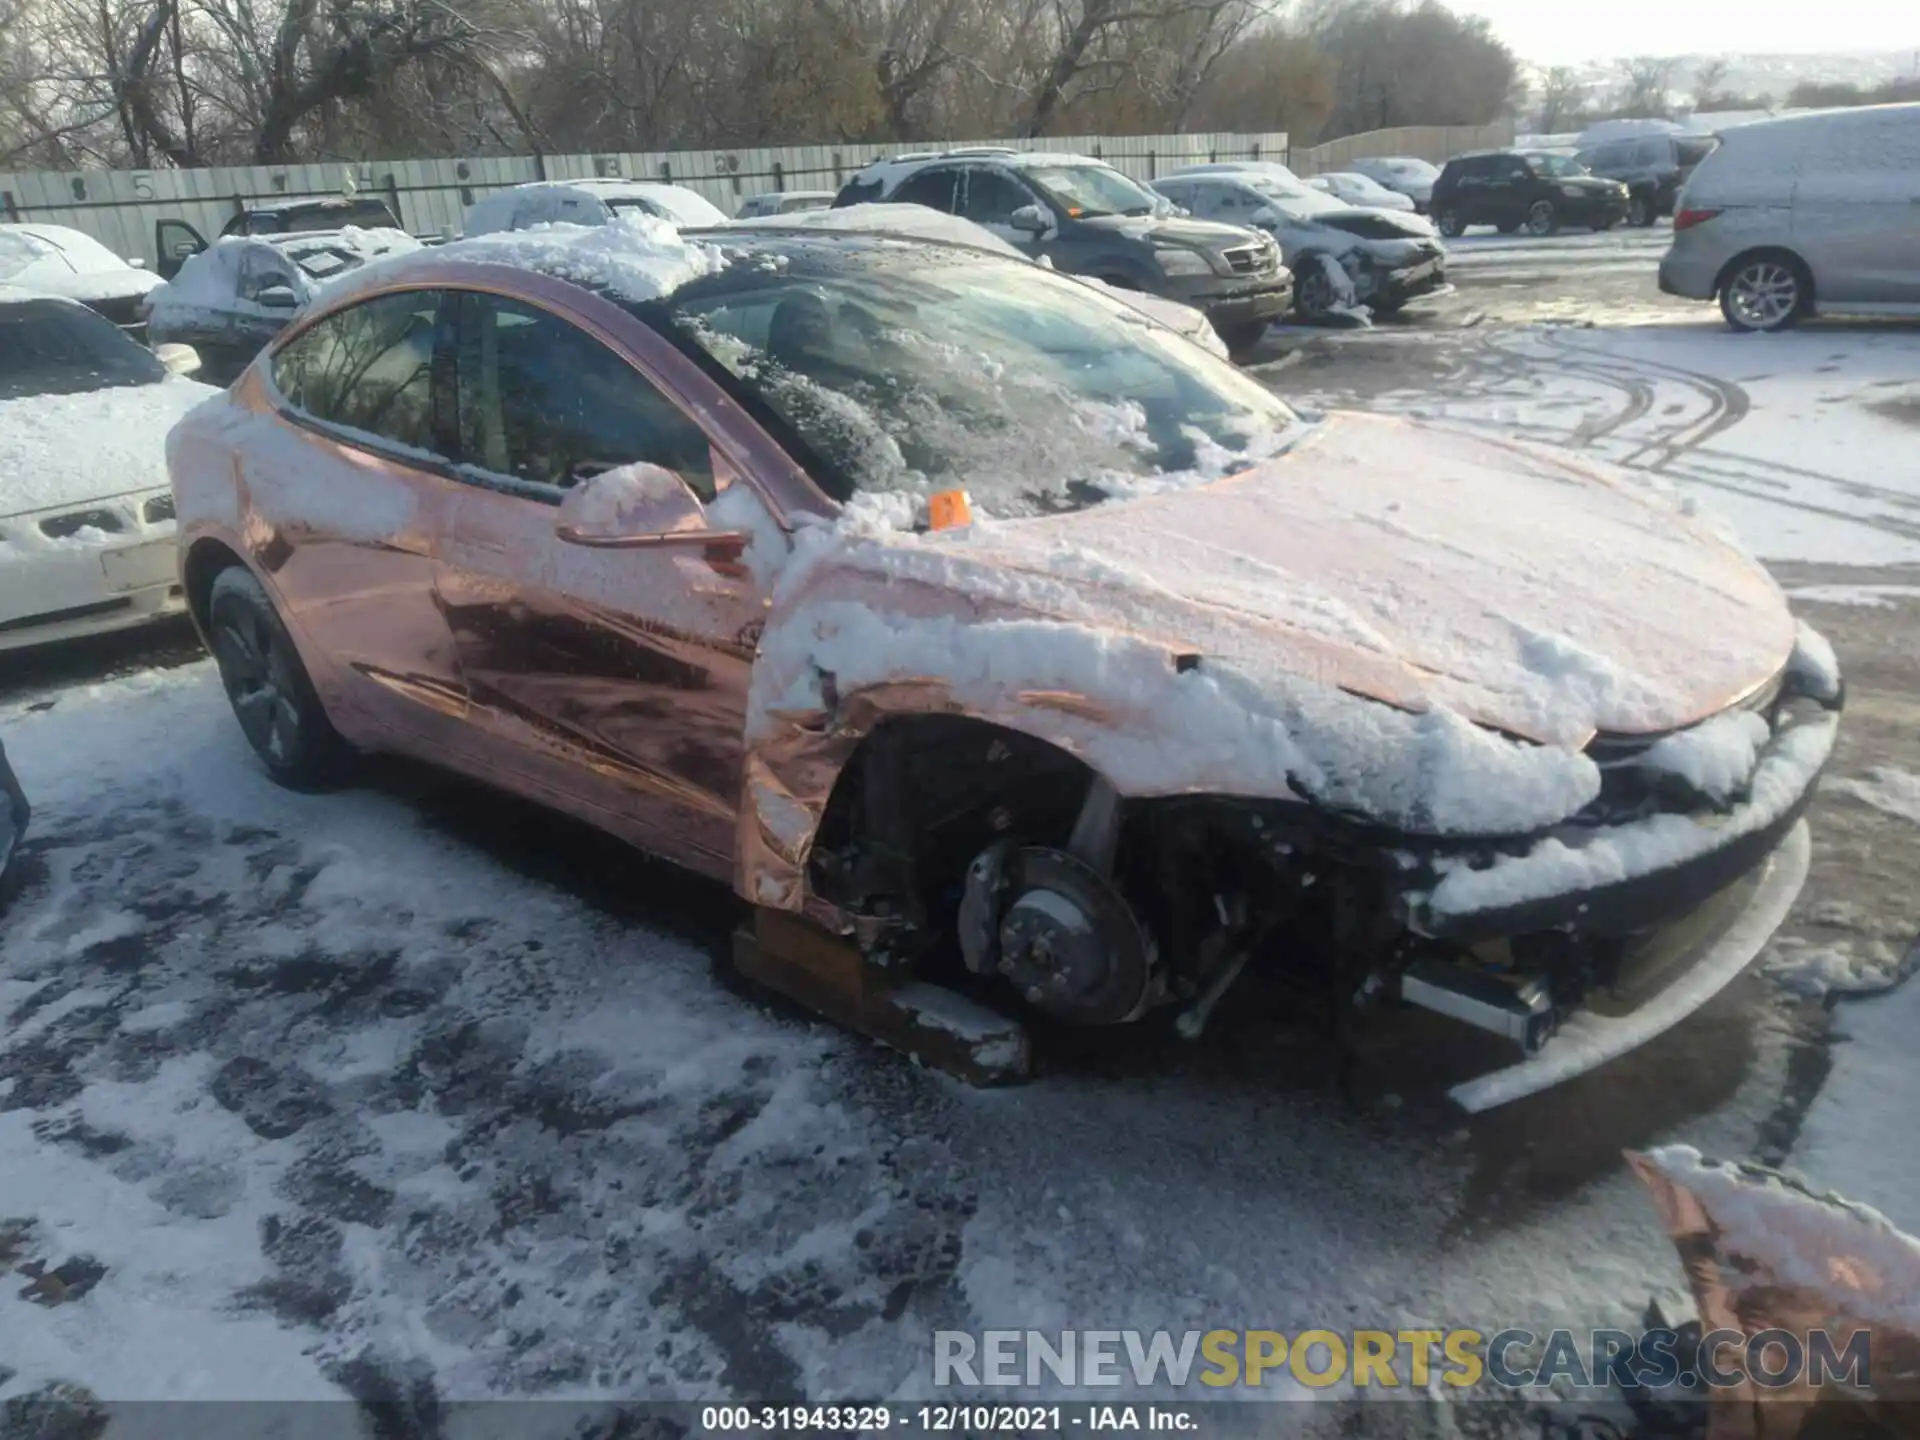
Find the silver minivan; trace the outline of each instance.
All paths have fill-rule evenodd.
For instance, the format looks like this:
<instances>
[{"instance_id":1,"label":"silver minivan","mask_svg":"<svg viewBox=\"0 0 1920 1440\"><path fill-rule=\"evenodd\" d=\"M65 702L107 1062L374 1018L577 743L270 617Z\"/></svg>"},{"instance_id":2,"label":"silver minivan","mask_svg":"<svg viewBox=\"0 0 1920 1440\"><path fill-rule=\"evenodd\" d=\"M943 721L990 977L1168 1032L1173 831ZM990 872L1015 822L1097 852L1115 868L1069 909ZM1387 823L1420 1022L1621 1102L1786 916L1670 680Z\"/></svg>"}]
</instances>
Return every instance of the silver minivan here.
<instances>
[{"instance_id":1,"label":"silver minivan","mask_svg":"<svg viewBox=\"0 0 1920 1440\"><path fill-rule=\"evenodd\" d=\"M1720 145L1692 172L1676 204L1673 242L1658 268L1662 292L1702 300L1717 298L1730 325L1739 330L1779 330L1808 315L1843 314L1920 316L1920 102L1819 112L1739 125L1723 132Z\"/></svg>"}]
</instances>

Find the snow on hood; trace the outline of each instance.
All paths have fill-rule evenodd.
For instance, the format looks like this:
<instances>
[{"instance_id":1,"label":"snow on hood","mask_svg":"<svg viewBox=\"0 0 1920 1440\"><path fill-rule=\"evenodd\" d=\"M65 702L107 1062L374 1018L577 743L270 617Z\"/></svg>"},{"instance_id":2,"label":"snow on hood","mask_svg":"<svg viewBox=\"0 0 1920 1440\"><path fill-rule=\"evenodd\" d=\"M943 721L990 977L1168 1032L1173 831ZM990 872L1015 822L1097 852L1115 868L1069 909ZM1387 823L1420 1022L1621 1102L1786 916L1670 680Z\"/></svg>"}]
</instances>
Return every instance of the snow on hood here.
<instances>
[{"instance_id":1,"label":"snow on hood","mask_svg":"<svg viewBox=\"0 0 1920 1440\"><path fill-rule=\"evenodd\" d=\"M0 283L87 303L147 294L162 283L155 274L133 267L85 234L60 227L0 225Z\"/></svg>"},{"instance_id":2,"label":"snow on hood","mask_svg":"<svg viewBox=\"0 0 1920 1440\"><path fill-rule=\"evenodd\" d=\"M170 484L164 457L167 433L191 408L221 392L192 380L170 376L158 382L65 395L36 396L0 401L0 517L73 505L112 496L165 488Z\"/></svg>"},{"instance_id":3,"label":"snow on hood","mask_svg":"<svg viewBox=\"0 0 1920 1440\"><path fill-rule=\"evenodd\" d=\"M889 680L935 678L984 715L1018 716L1022 692L1070 692L1125 712L1111 725L1051 714L1044 732L1075 749L1128 793L1299 794L1404 829L1447 834L1519 833L1561 820L1598 794L1599 771L1580 749L1595 730L1654 734L1709 717L1778 671L1794 649L1795 624L1766 572L1654 493L1586 471L1550 452L1347 415L1273 462L1242 474L1065 515L917 535L896 530L913 512L909 496L865 496L832 526L802 527L778 577L750 700L749 738L776 734L785 714L821 706L825 672L839 695Z\"/></svg>"}]
</instances>

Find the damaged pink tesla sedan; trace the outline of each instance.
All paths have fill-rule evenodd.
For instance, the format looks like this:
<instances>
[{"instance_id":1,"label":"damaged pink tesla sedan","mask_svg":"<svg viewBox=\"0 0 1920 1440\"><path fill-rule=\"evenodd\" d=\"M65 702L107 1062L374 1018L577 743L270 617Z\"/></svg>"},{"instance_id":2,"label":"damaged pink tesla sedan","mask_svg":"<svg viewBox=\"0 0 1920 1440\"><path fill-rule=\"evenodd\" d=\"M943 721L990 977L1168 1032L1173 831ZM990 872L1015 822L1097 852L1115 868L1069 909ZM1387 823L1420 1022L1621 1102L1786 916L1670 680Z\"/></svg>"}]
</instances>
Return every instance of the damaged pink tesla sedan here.
<instances>
[{"instance_id":1,"label":"damaged pink tesla sedan","mask_svg":"<svg viewBox=\"0 0 1920 1440\"><path fill-rule=\"evenodd\" d=\"M1305 418L1227 363L1099 290L1020 260L921 239L729 229L704 235L640 221L475 239L377 265L283 332L231 391L193 413L170 438L184 585L247 737L272 775L297 786L331 779L356 747L415 753L557 806L734 888L755 910L739 954L753 975L978 1079L1019 1074L1029 1055L1021 1015L1105 1027L1162 1015L1191 1037L1242 973L1280 975L1344 1006L1415 1005L1504 1038L1511 1052L1449 1093L1478 1110L1594 1067L1674 1024L1745 968L1786 914L1808 866L1803 811L1835 738L1842 684L1827 645L1793 620L1768 574L1673 499L1544 450L1357 415Z\"/></svg>"}]
</instances>

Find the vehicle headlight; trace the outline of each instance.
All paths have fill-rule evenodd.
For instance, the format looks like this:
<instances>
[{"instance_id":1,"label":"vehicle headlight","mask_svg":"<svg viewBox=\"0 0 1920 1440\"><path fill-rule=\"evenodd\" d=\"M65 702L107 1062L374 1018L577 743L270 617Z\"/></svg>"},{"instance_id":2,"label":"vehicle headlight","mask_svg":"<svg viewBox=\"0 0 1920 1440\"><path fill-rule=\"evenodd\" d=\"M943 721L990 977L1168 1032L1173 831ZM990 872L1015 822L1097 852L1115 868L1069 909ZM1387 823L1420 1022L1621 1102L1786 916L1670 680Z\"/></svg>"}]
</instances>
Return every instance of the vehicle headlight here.
<instances>
[{"instance_id":1,"label":"vehicle headlight","mask_svg":"<svg viewBox=\"0 0 1920 1440\"><path fill-rule=\"evenodd\" d=\"M1180 248L1156 248L1155 255L1164 273L1170 276L1189 276L1210 275L1214 273L1214 266L1205 255L1195 250Z\"/></svg>"},{"instance_id":2,"label":"vehicle headlight","mask_svg":"<svg viewBox=\"0 0 1920 1440\"><path fill-rule=\"evenodd\" d=\"M1580 198L1584 193L1580 187L1571 185L1564 185L1561 187L1561 193L1568 198Z\"/></svg>"}]
</instances>

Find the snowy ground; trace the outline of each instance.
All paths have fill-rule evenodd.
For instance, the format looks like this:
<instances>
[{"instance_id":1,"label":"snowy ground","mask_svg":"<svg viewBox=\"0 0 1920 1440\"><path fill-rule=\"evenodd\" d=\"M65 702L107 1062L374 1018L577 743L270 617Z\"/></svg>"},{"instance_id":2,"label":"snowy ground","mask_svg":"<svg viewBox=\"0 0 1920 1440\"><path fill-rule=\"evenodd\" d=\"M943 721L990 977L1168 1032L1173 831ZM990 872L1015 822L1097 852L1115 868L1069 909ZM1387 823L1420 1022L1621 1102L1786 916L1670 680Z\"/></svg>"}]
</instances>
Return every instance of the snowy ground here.
<instances>
[{"instance_id":1,"label":"snowy ground","mask_svg":"<svg viewBox=\"0 0 1920 1440\"><path fill-rule=\"evenodd\" d=\"M44 658L0 684L0 730L37 811L0 938L0 1258L0 1402L64 1380L109 1398L405 1396L414 1434L438 1431L430 1400L494 1396L910 1398L928 1393L933 1328L1631 1324L1652 1296L1685 1310L1678 1266L1619 1150L1679 1139L1714 1154L1784 1160L1917 1228L1920 1163L1898 1144L1920 1090L1909 1058L1920 987L1835 1003L1835 993L1893 976L1920 921L1920 482L1887 459L1916 438L1920 329L1820 325L1789 337L1736 339L1610 261L1593 275L1488 273L1423 322L1336 334L1279 333L1270 383L1305 403L1349 403L1525 434L1653 471L1724 510L1838 645L1852 688L1835 778L1816 808L1814 879L1764 965L1675 1032L1608 1070L1462 1126L1423 1099L1406 1059L1382 1055L1357 1105L1338 1093L1327 1051L1295 1031L1250 1021L1205 1050L1082 1058L1015 1092L976 1093L786 1010L734 994L710 973L733 918L728 898L570 825L413 766L376 764L358 789L319 798L278 792L252 766L207 665ZM1654 324L1515 325L1576 311L1617 320L1618 295ZM1320 1406L1288 1409L1289 1429L1327 1428Z\"/></svg>"}]
</instances>

